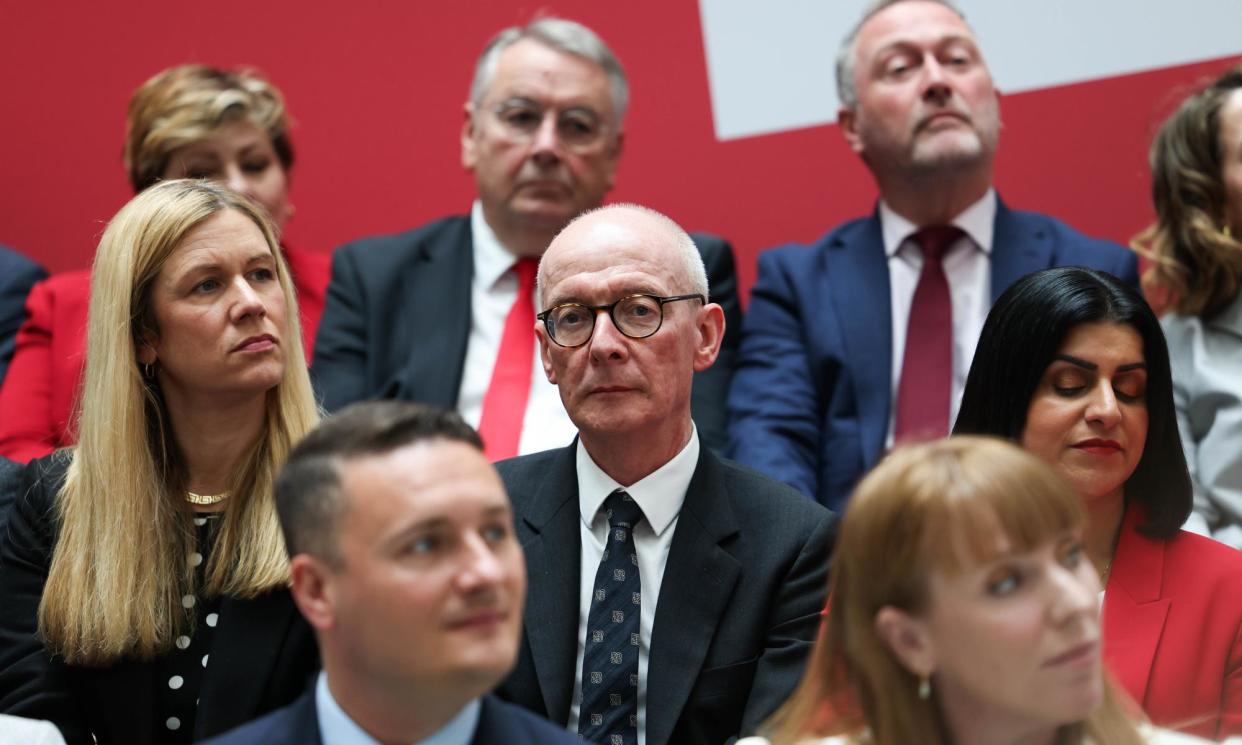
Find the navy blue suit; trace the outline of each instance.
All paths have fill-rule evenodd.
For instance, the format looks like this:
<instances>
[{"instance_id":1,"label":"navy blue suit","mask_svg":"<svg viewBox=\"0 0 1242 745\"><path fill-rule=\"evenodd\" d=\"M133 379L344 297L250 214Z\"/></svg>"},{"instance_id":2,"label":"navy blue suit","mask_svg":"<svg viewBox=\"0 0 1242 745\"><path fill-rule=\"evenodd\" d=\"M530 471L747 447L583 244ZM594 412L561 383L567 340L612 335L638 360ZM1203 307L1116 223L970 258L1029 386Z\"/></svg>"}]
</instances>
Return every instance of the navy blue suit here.
<instances>
[{"instance_id":1,"label":"navy blue suit","mask_svg":"<svg viewBox=\"0 0 1242 745\"><path fill-rule=\"evenodd\" d=\"M46 271L22 255L0 245L0 383L3 383L9 363L14 353L16 333L26 317L25 308L26 298L32 286L47 276Z\"/></svg>"},{"instance_id":2,"label":"navy blue suit","mask_svg":"<svg viewBox=\"0 0 1242 745\"><path fill-rule=\"evenodd\" d=\"M845 223L813 245L787 245L762 253L744 325L737 366L729 395L731 457L788 484L840 513L857 481L883 455L892 403L892 330L889 273L878 214ZM1117 244L1084 236L1060 221L1044 215L1007 209L998 199L991 256L991 301L1018 279L1031 272L1057 266L1083 266L1106 271L1138 287L1136 255Z\"/></svg>"},{"instance_id":3,"label":"navy blue suit","mask_svg":"<svg viewBox=\"0 0 1242 745\"><path fill-rule=\"evenodd\" d=\"M310 691L288 706L224 734L206 741L201 745L322 745L319 729L314 687ZM481 701L480 719L470 745L582 745L582 741L564 730L517 707L487 695Z\"/></svg>"}]
</instances>

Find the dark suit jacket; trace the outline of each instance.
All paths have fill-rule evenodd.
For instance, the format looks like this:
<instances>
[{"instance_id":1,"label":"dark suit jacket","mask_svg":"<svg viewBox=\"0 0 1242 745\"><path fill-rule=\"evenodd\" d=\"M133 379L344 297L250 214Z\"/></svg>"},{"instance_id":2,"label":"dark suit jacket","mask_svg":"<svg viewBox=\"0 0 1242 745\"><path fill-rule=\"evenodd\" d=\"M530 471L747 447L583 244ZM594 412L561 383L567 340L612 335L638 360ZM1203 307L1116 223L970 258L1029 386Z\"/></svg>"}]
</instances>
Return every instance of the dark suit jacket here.
<instances>
[{"instance_id":1,"label":"dark suit jacket","mask_svg":"<svg viewBox=\"0 0 1242 745\"><path fill-rule=\"evenodd\" d=\"M841 510L860 476L883 455L892 403L892 325L888 266L878 214L841 225L812 246L791 245L764 252L760 257L730 395L730 452L737 460L786 483L834 510ZM992 302L1017 279L1032 272L1056 266L1078 265L1107 271L1138 287L1136 255L1116 244L1086 237L1059 221L1039 214L1011 210L998 201L991 258Z\"/></svg>"},{"instance_id":2,"label":"dark suit jacket","mask_svg":"<svg viewBox=\"0 0 1242 745\"><path fill-rule=\"evenodd\" d=\"M1242 735L1242 552L1207 538L1184 531L1167 541L1145 537L1135 529L1146 520L1143 511L1133 504L1127 509L1111 566L1102 609L1104 658L1117 680L1155 725L1184 731L1212 741Z\"/></svg>"},{"instance_id":3,"label":"dark suit jacket","mask_svg":"<svg viewBox=\"0 0 1242 745\"><path fill-rule=\"evenodd\" d=\"M0 455L0 544L3 543L7 525L8 512L20 489L22 466Z\"/></svg>"},{"instance_id":4,"label":"dark suit jacket","mask_svg":"<svg viewBox=\"0 0 1242 745\"><path fill-rule=\"evenodd\" d=\"M0 385L4 381L10 361L14 353L16 333L26 317L25 305L27 296L34 284L46 277L46 272L38 265L6 247L0 245Z\"/></svg>"},{"instance_id":5,"label":"dark suit jacket","mask_svg":"<svg viewBox=\"0 0 1242 745\"><path fill-rule=\"evenodd\" d=\"M313 688L292 704L225 734L207 741L202 745L322 745ZM485 696L481 701L480 719L470 745L583 745L582 741L566 731L492 696Z\"/></svg>"},{"instance_id":6,"label":"dark suit jacket","mask_svg":"<svg viewBox=\"0 0 1242 745\"><path fill-rule=\"evenodd\" d=\"M415 400L451 409L456 408L471 325L471 284L473 272L473 244L469 217L457 215L398 235L369 238L345 245L334 253L331 280L315 348L312 374L326 410L335 411L352 402L373 398ZM726 314L726 334L718 360L709 370L695 375L692 408L700 436L709 447L722 451L726 441L726 399L741 323L732 249L726 241L706 234L693 234L707 269L712 302L720 303Z\"/></svg>"},{"instance_id":7,"label":"dark suit jacket","mask_svg":"<svg viewBox=\"0 0 1242 745\"><path fill-rule=\"evenodd\" d=\"M24 488L14 505L6 533L0 536L0 681L0 712L51 721L59 727L69 745L90 745L92 732L100 745L158 745L162 730L157 720L158 662L123 661L105 668L72 667L50 657L36 636L36 616L58 532L55 517L55 500L69 460L63 452L33 462L26 468ZM314 635L297 610L288 592L283 590L248 600L225 598L200 694L194 734L195 740L223 732L290 702L303 692L320 665Z\"/></svg>"},{"instance_id":8,"label":"dark suit jacket","mask_svg":"<svg viewBox=\"0 0 1242 745\"><path fill-rule=\"evenodd\" d=\"M660 591L648 657L646 745L716 745L753 730L788 697L801 677L825 601L828 558L835 529L835 516L786 487L702 449L675 530ZM557 723L568 723L577 663L580 581L580 517L574 445L501 462L498 467L514 505L516 530L525 552L529 582L523 641L516 669L497 691L501 696Z\"/></svg>"}]
</instances>

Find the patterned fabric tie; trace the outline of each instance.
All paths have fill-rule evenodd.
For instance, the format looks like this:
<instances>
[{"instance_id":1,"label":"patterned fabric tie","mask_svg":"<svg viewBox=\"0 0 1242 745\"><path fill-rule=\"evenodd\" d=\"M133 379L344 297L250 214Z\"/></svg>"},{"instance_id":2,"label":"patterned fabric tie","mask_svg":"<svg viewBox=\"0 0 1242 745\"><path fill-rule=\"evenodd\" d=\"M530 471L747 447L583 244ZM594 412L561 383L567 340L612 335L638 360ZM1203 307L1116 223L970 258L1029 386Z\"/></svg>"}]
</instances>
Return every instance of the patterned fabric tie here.
<instances>
[{"instance_id":1,"label":"patterned fabric tie","mask_svg":"<svg viewBox=\"0 0 1242 745\"><path fill-rule=\"evenodd\" d=\"M602 508L609 518L609 533L596 576L588 620L583 661L581 702L578 733L584 740L601 745L637 745L637 706L641 595L640 577L632 530L644 518L641 508L626 492L618 490L609 495Z\"/></svg>"},{"instance_id":2,"label":"patterned fabric tie","mask_svg":"<svg viewBox=\"0 0 1242 745\"><path fill-rule=\"evenodd\" d=\"M911 306L906 332L904 356L898 390L894 437L894 444L912 440L945 437L948 433L951 404L953 331L951 297L942 261L945 254L964 233L959 228L949 225L923 228L913 235L913 240L922 247L923 263Z\"/></svg>"},{"instance_id":3,"label":"patterned fabric tie","mask_svg":"<svg viewBox=\"0 0 1242 745\"><path fill-rule=\"evenodd\" d=\"M512 268L517 274L519 286L516 299L507 316L499 349L489 386L484 397L478 431L484 442L486 457L492 462L517 456L525 413L531 386L535 340L535 317L533 296L536 282L537 261L533 259L519 259Z\"/></svg>"}]
</instances>

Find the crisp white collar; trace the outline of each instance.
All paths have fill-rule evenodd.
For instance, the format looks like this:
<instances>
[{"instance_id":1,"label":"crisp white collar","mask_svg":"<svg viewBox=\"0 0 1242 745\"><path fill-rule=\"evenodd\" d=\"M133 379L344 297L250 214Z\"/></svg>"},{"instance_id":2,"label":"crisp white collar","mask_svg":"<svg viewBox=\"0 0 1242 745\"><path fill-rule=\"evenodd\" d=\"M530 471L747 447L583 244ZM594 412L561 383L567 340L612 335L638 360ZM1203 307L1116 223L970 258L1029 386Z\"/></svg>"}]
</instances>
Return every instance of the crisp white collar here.
<instances>
[{"instance_id":1,"label":"crisp white collar","mask_svg":"<svg viewBox=\"0 0 1242 745\"><path fill-rule=\"evenodd\" d=\"M589 530L605 498L621 487L638 503L649 525L657 536L662 535L679 513L699 458L700 444L696 428L692 428L692 434L686 446L674 457L658 469L634 484L624 488L610 477L596 464L579 439L576 448L576 464L581 518Z\"/></svg>"},{"instance_id":2,"label":"crisp white collar","mask_svg":"<svg viewBox=\"0 0 1242 745\"><path fill-rule=\"evenodd\" d=\"M990 254L992 247L995 218L997 210L997 197L994 189L989 188L984 196L953 219L951 223L965 232L978 247L986 254ZM905 240L920 228L894 211L881 199L879 209L882 234L886 256L890 258L894 256Z\"/></svg>"},{"instance_id":3,"label":"crisp white collar","mask_svg":"<svg viewBox=\"0 0 1242 745\"><path fill-rule=\"evenodd\" d=\"M315 693L318 724L323 745L381 745L373 738L355 722L349 716L334 699L328 686L326 673L321 671L318 677ZM457 715L430 736L411 745L468 745L477 729L481 708L479 698L467 703Z\"/></svg>"},{"instance_id":4,"label":"crisp white collar","mask_svg":"<svg viewBox=\"0 0 1242 745\"><path fill-rule=\"evenodd\" d=\"M517 262L518 257L503 246L485 219L480 200L473 203L470 216L473 246L474 268L474 282L490 290Z\"/></svg>"}]
</instances>

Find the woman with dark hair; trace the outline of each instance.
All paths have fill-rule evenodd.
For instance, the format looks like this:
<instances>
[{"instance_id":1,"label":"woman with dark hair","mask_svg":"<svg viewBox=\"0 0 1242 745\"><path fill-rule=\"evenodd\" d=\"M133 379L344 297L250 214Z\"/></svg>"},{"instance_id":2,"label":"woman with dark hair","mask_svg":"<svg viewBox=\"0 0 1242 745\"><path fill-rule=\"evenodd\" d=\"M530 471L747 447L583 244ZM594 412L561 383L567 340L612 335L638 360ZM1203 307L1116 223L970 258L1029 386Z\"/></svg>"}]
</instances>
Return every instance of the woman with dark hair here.
<instances>
[{"instance_id":1,"label":"woman with dark hair","mask_svg":"<svg viewBox=\"0 0 1242 745\"><path fill-rule=\"evenodd\" d=\"M220 69L203 65L183 65L163 70L140 86L131 97L127 116L124 162L135 195L164 179L197 178L213 180L252 200L267 213L278 239L293 211L288 192L294 157L284 99L277 88L254 71ZM84 360L87 311L91 279L88 270L60 273L34 286L27 301L28 318L18 332L14 357L0 394L0 454L23 463L76 442L76 413ZM294 249L282 242L279 248L290 269L299 304L307 360L314 339L330 274L328 254Z\"/></svg>"},{"instance_id":2,"label":"woman with dark hair","mask_svg":"<svg viewBox=\"0 0 1242 745\"><path fill-rule=\"evenodd\" d=\"M1191 511L1191 487L1178 436L1168 355L1160 324L1141 295L1110 275L1082 268L1058 268L1030 274L1003 292L986 320L968 377L954 434L991 434L1011 439L1053 466L1079 493L1088 515L1085 545L1105 587L1103 602L1105 658L1119 681L1156 724L1217 738L1242 732L1242 554L1216 542L1179 529Z\"/></svg>"},{"instance_id":3,"label":"woman with dark hair","mask_svg":"<svg viewBox=\"0 0 1242 745\"><path fill-rule=\"evenodd\" d=\"M1134 240L1134 247L1153 262L1143 282L1152 295L1168 298L1171 312L1162 321L1171 351L1175 401L1183 444L1194 488L1195 508L1187 527L1242 549L1242 263L1242 68L1234 67L1206 88L1187 99L1163 125L1151 147L1152 195L1157 221Z\"/></svg>"}]
</instances>

